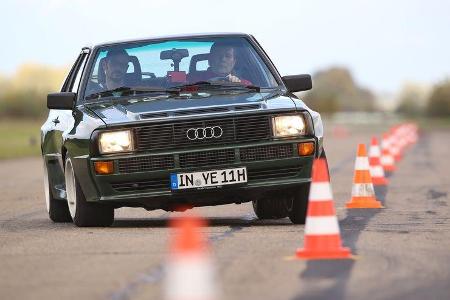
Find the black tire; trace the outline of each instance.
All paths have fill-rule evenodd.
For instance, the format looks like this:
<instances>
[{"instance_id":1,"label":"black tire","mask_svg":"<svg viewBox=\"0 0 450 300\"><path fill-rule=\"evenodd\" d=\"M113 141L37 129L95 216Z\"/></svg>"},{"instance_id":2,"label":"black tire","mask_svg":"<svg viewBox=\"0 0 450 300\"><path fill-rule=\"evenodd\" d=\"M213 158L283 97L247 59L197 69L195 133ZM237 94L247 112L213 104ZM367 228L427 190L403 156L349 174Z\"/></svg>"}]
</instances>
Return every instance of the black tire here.
<instances>
[{"instance_id":1,"label":"black tire","mask_svg":"<svg viewBox=\"0 0 450 300\"><path fill-rule=\"evenodd\" d=\"M66 166L65 171L67 198L69 205L69 211L75 225L79 227L106 227L111 226L114 220L114 208L103 204L87 202L74 172L70 158L68 158L65 165Z\"/></svg>"},{"instance_id":2,"label":"black tire","mask_svg":"<svg viewBox=\"0 0 450 300\"><path fill-rule=\"evenodd\" d=\"M287 217L288 213L288 206L285 199L277 199L275 194L273 194L269 197L265 197L257 200L252 201L254 211L256 215L259 219L279 219Z\"/></svg>"},{"instance_id":3,"label":"black tire","mask_svg":"<svg viewBox=\"0 0 450 300\"><path fill-rule=\"evenodd\" d=\"M53 222L58 223L65 223L72 222L72 219L70 215L67 203L63 200L58 200L52 199L50 200L49 217Z\"/></svg>"},{"instance_id":4,"label":"black tire","mask_svg":"<svg viewBox=\"0 0 450 300\"><path fill-rule=\"evenodd\" d=\"M292 204L289 210L288 216L292 223L297 224L305 224L308 205L309 198L310 182L301 186L292 200ZM323 148L320 157L321 158L325 159L327 165L328 175L329 173L328 164L325 151Z\"/></svg>"},{"instance_id":5,"label":"black tire","mask_svg":"<svg viewBox=\"0 0 450 300\"><path fill-rule=\"evenodd\" d=\"M306 183L301 186L292 199L291 206L288 213L288 216L292 223L297 224L305 224L308 204L309 191L310 187L310 183Z\"/></svg>"},{"instance_id":6,"label":"black tire","mask_svg":"<svg viewBox=\"0 0 450 300\"><path fill-rule=\"evenodd\" d=\"M57 223L61 223L72 222L72 218L71 218L68 206L66 201L54 198L52 191L50 187L51 181L49 177L47 164L44 160L44 184L45 194L46 206L49 217L53 222Z\"/></svg>"}]
</instances>

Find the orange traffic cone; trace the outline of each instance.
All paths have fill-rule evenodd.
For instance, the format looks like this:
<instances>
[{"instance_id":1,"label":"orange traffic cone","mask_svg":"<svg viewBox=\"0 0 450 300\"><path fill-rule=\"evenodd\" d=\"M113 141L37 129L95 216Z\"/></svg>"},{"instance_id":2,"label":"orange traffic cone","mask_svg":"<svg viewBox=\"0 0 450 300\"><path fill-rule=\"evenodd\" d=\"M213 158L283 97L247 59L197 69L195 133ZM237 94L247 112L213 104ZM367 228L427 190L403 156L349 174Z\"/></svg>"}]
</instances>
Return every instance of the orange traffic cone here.
<instances>
[{"instance_id":1,"label":"orange traffic cone","mask_svg":"<svg viewBox=\"0 0 450 300\"><path fill-rule=\"evenodd\" d=\"M418 134L417 129L418 131L417 125L413 124L414 123L410 123L405 125L406 129L405 132L405 136L407 144L407 145L411 145L417 142L418 136Z\"/></svg>"},{"instance_id":2,"label":"orange traffic cone","mask_svg":"<svg viewBox=\"0 0 450 300\"><path fill-rule=\"evenodd\" d=\"M401 144L402 143L401 128L400 126L395 126L395 127L391 129L391 134L389 138L391 143L391 147L390 150L395 162L397 162L401 160L402 159Z\"/></svg>"},{"instance_id":3,"label":"orange traffic cone","mask_svg":"<svg viewBox=\"0 0 450 300\"><path fill-rule=\"evenodd\" d=\"M346 208L383 208L382 204L378 201L376 199L369 168L369 163L368 158L366 152L366 148L364 144L359 144L358 146L357 157L355 163L355 169L353 186L352 191L352 197L350 201L346 203Z\"/></svg>"},{"instance_id":4,"label":"orange traffic cone","mask_svg":"<svg viewBox=\"0 0 450 300\"><path fill-rule=\"evenodd\" d=\"M394 164L394 159L391 153L391 149L390 148L391 146L389 136L386 132L383 136L381 144L382 155L381 156L381 165L382 165L385 172L392 172L396 170L396 168Z\"/></svg>"},{"instance_id":5,"label":"orange traffic cone","mask_svg":"<svg viewBox=\"0 0 450 300\"><path fill-rule=\"evenodd\" d=\"M351 258L351 253L349 249L342 246L339 227L334 207L326 162L324 159L316 159L313 164L312 177L305 229L305 240L303 249L298 249L296 253L297 258L304 259L344 259Z\"/></svg>"},{"instance_id":6,"label":"orange traffic cone","mask_svg":"<svg viewBox=\"0 0 450 300\"><path fill-rule=\"evenodd\" d=\"M404 152L408 145L408 141L409 125L407 124L402 124L398 130L400 139L400 148L401 152Z\"/></svg>"},{"instance_id":7,"label":"orange traffic cone","mask_svg":"<svg viewBox=\"0 0 450 300\"><path fill-rule=\"evenodd\" d=\"M388 181L385 177L384 169L383 168L380 161L381 153L377 138L373 137L371 141L371 145L369 151L369 158L370 172L372 179L373 186L374 185L387 185Z\"/></svg>"},{"instance_id":8,"label":"orange traffic cone","mask_svg":"<svg viewBox=\"0 0 450 300\"><path fill-rule=\"evenodd\" d=\"M186 216L171 221L171 227L174 234L169 253L169 259L166 268L167 275L165 289L166 299L171 300L189 300L193 299L206 300L217 299L217 293L214 285L212 264L208 254L206 241L200 232L200 227L206 225L204 221L193 216Z\"/></svg>"},{"instance_id":9,"label":"orange traffic cone","mask_svg":"<svg viewBox=\"0 0 450 300\"><path fill-rule=\"evenodd\" d=\"M408 141L407 143L407 138L405 134L404 133L400 135L399 142L399 147L400 151L402 154L403 156L403 154L406 149L407 145Z\"/></svg>"}]
</instances>

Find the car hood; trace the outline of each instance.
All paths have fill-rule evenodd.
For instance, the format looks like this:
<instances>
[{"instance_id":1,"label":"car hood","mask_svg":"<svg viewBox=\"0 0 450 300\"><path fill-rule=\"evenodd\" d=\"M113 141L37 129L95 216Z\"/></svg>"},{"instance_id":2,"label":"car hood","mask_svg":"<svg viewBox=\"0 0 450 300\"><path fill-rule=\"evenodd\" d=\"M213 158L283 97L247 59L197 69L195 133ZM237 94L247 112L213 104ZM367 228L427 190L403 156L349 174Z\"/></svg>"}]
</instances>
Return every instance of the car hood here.
<instances>
[{"instance_id":1,"label":"car hood","mask_svg":"<svg viewBox=\"0 0 450 300\"><path fill-rule=\"evenodd\" d=\"M199 93L199 95L194 97L184 97L184 96L168 98L168 96L127 98L108 102L94 103L85 104L86 107L97 115L107 126L122 125L139 122L159 121L198 117L207 114L210 116L215 115L222 115L248 112L253 111L277 111L302 109L307 110L311 113L316 130L316 136L319 130L322 135L320 115L310 109L300 100L283 95L280 91L272 91L270 92L250 92L234 94L213 94ZM318 120L320 124L316 124Z\"/></svg>"},{"instance_id":2,"label":"car hood","mask_svg":"<svg viewBox=\"0 0 450 300\"><path fill-rule=\"evenodd\" d=\"M214 95L206 94L193 97L177 97L167 98L167 96L130 98L121 100L113 100L110 102L92 103L84 105L97 115L108 125L132 122L143 120L181 116L191 116L209 113L232 113L235 111L240 111L257 109L264 110L272 110L295 109L296 105L292 99L282 95L278 92L264 93L247 93Z\"/></svg>"}]
</instances>

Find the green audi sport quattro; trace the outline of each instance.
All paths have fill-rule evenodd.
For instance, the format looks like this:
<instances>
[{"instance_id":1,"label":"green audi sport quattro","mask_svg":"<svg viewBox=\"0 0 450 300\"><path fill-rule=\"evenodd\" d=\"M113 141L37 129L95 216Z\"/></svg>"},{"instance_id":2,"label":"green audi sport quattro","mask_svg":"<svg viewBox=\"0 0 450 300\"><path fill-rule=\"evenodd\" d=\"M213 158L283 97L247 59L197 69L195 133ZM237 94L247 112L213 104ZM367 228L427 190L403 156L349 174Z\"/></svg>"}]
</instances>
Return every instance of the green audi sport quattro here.
<instances>
[{"instance_id":1,"label":"green audi sport quattro","mask_svg":"<svg viewBox=\"0 0 450 300\"><path fill-rule=\"evenodd\" d=\"M307 206L313 159L325 155L322 145L323 129L320 115L306 106L294 93L311 89L312 84L310 75L294 75L281 77L273 63L253 36L239 33L226 33L163 37L105 43L82 49L59 92L49 94L47 100L49 116L41 128L41 146L43 159L46 206L50 219L56 222L73 222L78 226L110 226L114 220L114 209L122 207L140 207L150 210L182 211L192 207L252 202L255 214L261 219L289 217L294 224L304 224Z\"/></svg>"}]
</instances>

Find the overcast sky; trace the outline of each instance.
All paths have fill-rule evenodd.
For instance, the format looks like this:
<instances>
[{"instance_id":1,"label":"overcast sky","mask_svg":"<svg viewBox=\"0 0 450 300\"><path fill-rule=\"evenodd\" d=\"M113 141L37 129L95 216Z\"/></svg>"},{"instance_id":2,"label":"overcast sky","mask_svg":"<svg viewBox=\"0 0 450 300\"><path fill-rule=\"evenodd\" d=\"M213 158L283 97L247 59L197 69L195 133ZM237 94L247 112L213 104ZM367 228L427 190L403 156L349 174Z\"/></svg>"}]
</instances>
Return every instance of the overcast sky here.
<instances>
[{"instance_id":1,"label":"overcast sky","mask_svg":"<svg viewBox=\"0 0 450 300\"><path fill-rule=\"evenodd\" d=\"M0 0L0 28L2 44L1 49L0 73L12 74L19 65L28 62L35 62L58 66L71 64L82 46L104 41L171 34L201 32L244 32L253 34L266 50L283 75L314 72L333 65L348 66L359 83L379 92L395 92L406 81L416 81L430 84L450 76L450 0L372 0L334 0L248 1L187 0L183 1L171 0L129 0L125 1L99 0Z\"/></svg>"}]
</instances>

